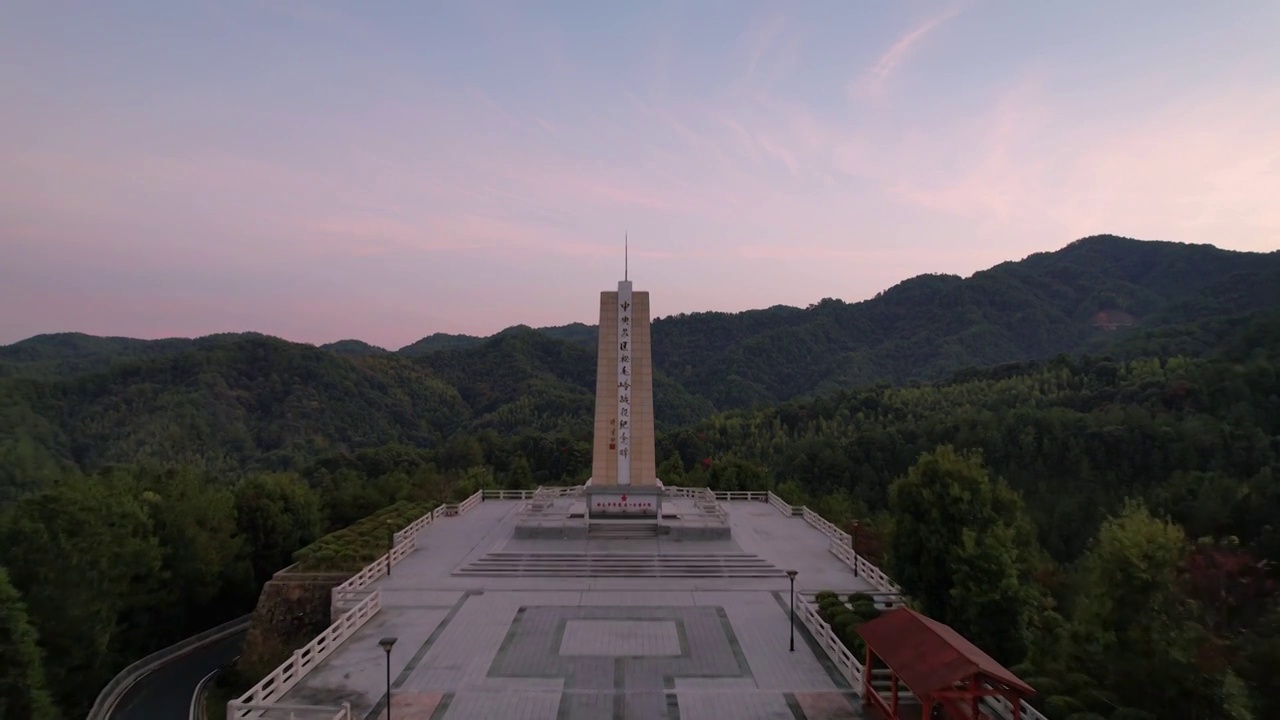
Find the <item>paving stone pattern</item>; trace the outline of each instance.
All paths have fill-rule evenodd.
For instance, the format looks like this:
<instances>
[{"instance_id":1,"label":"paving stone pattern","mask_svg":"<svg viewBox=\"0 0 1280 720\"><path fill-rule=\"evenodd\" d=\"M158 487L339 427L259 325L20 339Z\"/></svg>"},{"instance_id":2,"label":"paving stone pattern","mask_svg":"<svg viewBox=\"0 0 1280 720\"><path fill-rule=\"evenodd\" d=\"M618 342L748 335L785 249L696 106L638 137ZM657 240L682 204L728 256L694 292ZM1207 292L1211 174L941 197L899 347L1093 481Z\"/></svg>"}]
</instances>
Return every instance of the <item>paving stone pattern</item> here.
<instances>
[{"instance_id":1,"label":"paving stone pattern","mask_svg":"<svg viewBox=\"0 0 1280 720\"><path fill-rule=\"evenodd\" d=\"M681 634L675 621L657 620L574 619L566 621L559 651L560 656L641 657L678 656L683 655L680 639Z\"/></svg>"},{"instance_id":2,"label":"paving stone pattern","mask_svg":"<svg viewBox=\"0 0 1280 720\"><path fill-rule=\"evenodd\" d=\"M375 585L383 592L384 609L282 699L282 704L334 706L346 700L361 720L385 717L385 656L376 641L388 635L400 638L390 656L395 720L762 720L845 720L862 717L858 701L799 629L795 652L788 651L787 579L715 577L458 577L455 571L492 552L567 552L608 555L617 553L754 555L779 568L798 569L797 589L853 591L867 586L827 551L829 541L800 518L786 518L762 503L728 503L735 539L682 544L665 540L514 541L510 535L519 503L485 502L467 514L429 525L418 538L418 549Z\"/></svg>"},{"instance_id":3,"label":"paving stone pattern","mask_svg":"<svg viewBox=\"0 0 1280 720\"><path fill-rule=\"evenodd\" d=\"M722 607L525 607L517 614L489 672L489 678L560 677L566 681L555 718L566 720L595 720L602 717L634 720L671 717L667 706L679 706L674 694L676 678L751 678L751 672ZM588 647L585 639L568 636L568 628L609 628L595 639L612 641ZM595 655L583 655L583 650L596 650ZM560 652L567 645L575 654Z\"/></svg>"}]
</instances>

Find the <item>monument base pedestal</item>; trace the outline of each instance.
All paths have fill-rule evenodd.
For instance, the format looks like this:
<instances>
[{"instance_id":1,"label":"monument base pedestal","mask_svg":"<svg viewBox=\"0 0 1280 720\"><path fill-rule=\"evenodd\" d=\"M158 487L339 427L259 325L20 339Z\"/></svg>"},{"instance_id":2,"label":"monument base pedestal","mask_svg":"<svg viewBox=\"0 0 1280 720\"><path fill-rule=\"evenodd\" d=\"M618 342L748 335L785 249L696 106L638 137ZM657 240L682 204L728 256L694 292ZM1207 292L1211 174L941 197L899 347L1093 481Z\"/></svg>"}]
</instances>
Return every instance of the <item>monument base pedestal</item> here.
<instances>
[{"instance_id":1,"label":"monument base pedestal","mask_svg":"<svg viewBox=\"0 0 1280 720\"><path fill-rule=\"evenodd\" d=\"M586 509L587 516L590 520L633 519L660 519L662 510L663 488L659 486L594 486L588 485L583 490L587 500Z\"/></svg>"}]
</instances>

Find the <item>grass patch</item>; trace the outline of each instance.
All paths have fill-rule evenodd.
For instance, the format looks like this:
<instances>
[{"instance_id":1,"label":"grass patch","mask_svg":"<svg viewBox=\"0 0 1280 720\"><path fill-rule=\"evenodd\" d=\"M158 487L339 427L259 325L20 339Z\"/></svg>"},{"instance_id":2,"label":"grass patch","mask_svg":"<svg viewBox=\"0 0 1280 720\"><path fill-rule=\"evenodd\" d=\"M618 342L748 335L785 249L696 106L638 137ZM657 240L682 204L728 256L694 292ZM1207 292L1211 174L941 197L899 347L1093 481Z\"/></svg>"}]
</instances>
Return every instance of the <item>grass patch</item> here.
<instances>
[{"instance_id":1,"label":"grass patch","mask_svg":"<svg viewBox=\"0 0 1280 720\"><path fill-rule=\"evenodd\" d=\"M237 671L233 665L222 670L206 687L204 698L204 704L206 720L226 720L228 703L244 694L254 685L249 679Z\"/></svg>"},{"instance_id":2,"label":"grass patch","mask_svg":"<svg viewBox=\"0 0 1280 720\"><path fill-rule=\"evenodd\" d=\"M356 572L383 555L388 551L390 533L397 532L415 520L434 510L440 503L432 501L400 501L346 527L329 534L294 553L293 558L297 565L296 572Z\"/></svg>"}]
</instances>

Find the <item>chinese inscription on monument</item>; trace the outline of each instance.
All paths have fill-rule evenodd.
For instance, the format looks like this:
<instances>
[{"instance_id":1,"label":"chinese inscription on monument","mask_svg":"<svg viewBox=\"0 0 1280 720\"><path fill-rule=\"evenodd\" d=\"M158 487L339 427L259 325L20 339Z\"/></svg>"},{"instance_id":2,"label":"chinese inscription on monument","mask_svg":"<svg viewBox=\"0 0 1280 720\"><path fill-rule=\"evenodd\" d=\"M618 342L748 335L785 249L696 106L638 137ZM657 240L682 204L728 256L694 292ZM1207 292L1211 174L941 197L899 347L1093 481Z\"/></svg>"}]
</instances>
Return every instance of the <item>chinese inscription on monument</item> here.
<instances>
[{"instance_id":1,"label":"chinese inscription on monument","mask_svg":"<svg viewBox=\"0 0 1280 720\"><path fill-rule=\"evenodd\" d=\"M619 344L617 389L618 395L618 416L616 420L616 430L611 420L610 448L615 446L618 454L617 481L618 485L630 485L630 449L629 434L631 382L632 375L630 346L631 340L631 322L630 311L632 307L631 288L630 282L619 283L618 302L618 332Z\"/></svg>"}]
</instances>

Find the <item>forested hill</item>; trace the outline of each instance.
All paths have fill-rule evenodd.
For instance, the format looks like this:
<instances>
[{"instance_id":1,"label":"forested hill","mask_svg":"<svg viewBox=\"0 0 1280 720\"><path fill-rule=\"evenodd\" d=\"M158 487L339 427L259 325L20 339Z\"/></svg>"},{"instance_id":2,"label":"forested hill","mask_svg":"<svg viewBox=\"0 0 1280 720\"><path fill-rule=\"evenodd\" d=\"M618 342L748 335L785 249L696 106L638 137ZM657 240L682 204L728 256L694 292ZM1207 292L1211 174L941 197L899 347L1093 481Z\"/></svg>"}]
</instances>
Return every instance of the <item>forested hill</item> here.
<instances>
[{"instance_id":1,"label":"forested hill","mask_svg":"<svg viewBox=\"0 0 1280 720\"><path fill-rule=\"evenodd\" d=\"M967 278L919 276L857 305L827 299L811 307L677 316L654 323L659 476L668 483L774 491L857 533L860 551L882 563L928 614L952 625L1031 681L1052 720L1263 720L1280 717L1280 528L1280 271L1280 254L1230 253L1206 247L1092 238ZM327 557L311 541L365 518L384 528L380 507L411 518L434 503L485 487L577 483L589 476L594 357L592 327L514 328L487 339L440 339L393 353L353 340L319 348L252 334L151 342L77 335L44 336L0 349L0 635L0 659L16 681L2 686L29 703L22 717L82 716L97 690L119 669L156 648L248 610L262 582L293 559ZM361 565L383 549L381 529L372 543L327 546L330 556Z\"/></svg>"},{"instance_id":2,"label":"forested hill","mask_svg":"<svg viewBox=\"0 0 1280 720\"><path fill-rule=\"evenodd\" d=\"M324 453L396 442L433 446L459 429L507 434L531 431L587 437L594 386L594 327L577 324L538 330L516 326L488 339L432 336L394 354L353 339L318 348L253 334L148 341L69 334L40 336L0 349L0 468L30 484L48 467L70 462L89 468L134 460L180 461L220 471L294 467ZM697 313L658 319L654 324L657 417L663 429L693 423L714 413L883 383L944 379L963 369L1047 359L1061 353L1128 356L1204 355L1280 309L1280 254L1238 253L1208 247L1099 236L963 278L935 274L910 279L863 303L823 300L807 309L781 307L738 313Z\"/></svg>"},{"instance_id":3,"label":"forested hill","mask_svg":"<svg viewBox=\"0 0 1280 720\"><path fill-rule=\"evenodd\" d=\"M1226 251L1209 246L1097 236L1076 241L1063 249L1001 264L966 279L950 275L923 275L905 281L864 302L849 303L829 298L804 309L781 306L737 313L691 313L656 319L653 332L656 366L695 395L709 399L718 408L745 407L756 401L774 402L852 383L938 379L961 367L983 366L1104 348L1117 338L1103 329L1151 332L1165 326L1280 307L1280 251L1267 254ZM0 349L0 376L63 377L106 368L113 362L162 357L253 337L249 334L149 341L62 334L38 336ZM496 340L530 330L518 325L489 338L433 334L396 352L403 357L423 358L441 352L471 350L478 357L492 352ZM545 337L593 350L596 328L577 323L535 330ZM325 349L351 358L385 354L384 350L355 339L324 345Z\"/></svg>"}]
</instances>

